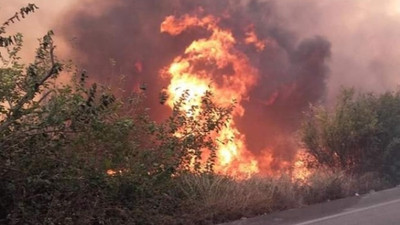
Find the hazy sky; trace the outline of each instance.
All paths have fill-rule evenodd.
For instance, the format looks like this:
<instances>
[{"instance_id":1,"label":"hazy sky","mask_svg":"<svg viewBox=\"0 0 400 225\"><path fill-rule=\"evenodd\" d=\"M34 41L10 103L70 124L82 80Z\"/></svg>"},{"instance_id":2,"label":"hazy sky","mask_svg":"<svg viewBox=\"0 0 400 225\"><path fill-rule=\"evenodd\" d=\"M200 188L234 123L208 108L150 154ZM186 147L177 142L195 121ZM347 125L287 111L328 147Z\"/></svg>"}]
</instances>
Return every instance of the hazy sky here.
<instances>
[{"instance_id":1,"label":"hazy sky","mask_svg":"<svg viewBox=\"0 0 400 225\"><path fill-rule=\"evenodd\" d=\"M396 89L400 82L400 0L386 0L382 1L372 0L287 0L278 2L282 17L288 20L288 24L291 29L304 36L321 35L326 37L332 44L331 73L329 83L329 91L331 97L335 94L341 85L348 86L354 86L366 90L372 90L379 91Z\"/></svg>"},{"instance_id":2,"label":"hazy sky","mask_svg":"<svg viewBox=\"0 0 400 225\"><path fill-rule=\"evenodd\" d=\"M27 5L29 3L35 3L40 9L28 16L28 18L12 25L7 30L10 34L16 31L24 33L25 47L23 53L24 58L28 61L33 57L33 53L38 43L37 39L43 36L49 30L54 29L55 25L63 20L64 13L71 7L80 0L58 0L54 1L48 0L0 0L0 21L2 22L12 16L22 7ZM60 39L57 43L59 48L58 52L62 51L66 52Z\"/></svg>"},{"instance_id":3,"label":"hazy sky","mask_svg":"<svg viewBox=\"0 0 400 225\"><path fill-rule=\"evenodd\" d=\"M400 83L400 0L386 0L382 1L374 0L278 0L276 4L283 23L302 38L317 35L325 36L332 43L332 56L330 64L330 76L328 84L328 96L333 96L341 85L348 86L353 86L367 90L373 90L378 91L395 89ZM8 31L23 31L25 37L27 50L24 54L25 57L31 56L39 37L43 35L47 30L52 29L56 23L62 23L66 11L71 7L77 7L82 0L59 0L55 1L45 0L0 0L0 19L3 20L12 15L14 11L29 2L35 3L41 8L38 12L29 16L29 20L14 25ZM66 49L61 41L58 41L59 51L66 52Z\"/></svg>"}]
</instances>

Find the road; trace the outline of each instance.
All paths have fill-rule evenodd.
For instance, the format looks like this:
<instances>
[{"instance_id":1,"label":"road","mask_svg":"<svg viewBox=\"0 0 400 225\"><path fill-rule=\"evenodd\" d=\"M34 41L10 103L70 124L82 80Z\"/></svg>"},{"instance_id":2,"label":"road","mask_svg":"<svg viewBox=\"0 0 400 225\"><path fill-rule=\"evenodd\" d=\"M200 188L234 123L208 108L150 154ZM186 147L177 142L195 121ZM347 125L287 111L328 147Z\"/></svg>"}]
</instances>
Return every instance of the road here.
<instances>
[{"instance_id":1,"label":"road","mask_svg":"<svg viewBox=\"0 0 400 225\"><path fill-rule=\"evenodd\" d=\"M302 208L289 210L249 219L245 219L238 221L222 224L225 225L400 225L400 187L394 188L383 191L375 192L360 196L356 196L349 198L332 201Z\"/></svg>"}]
</instances>

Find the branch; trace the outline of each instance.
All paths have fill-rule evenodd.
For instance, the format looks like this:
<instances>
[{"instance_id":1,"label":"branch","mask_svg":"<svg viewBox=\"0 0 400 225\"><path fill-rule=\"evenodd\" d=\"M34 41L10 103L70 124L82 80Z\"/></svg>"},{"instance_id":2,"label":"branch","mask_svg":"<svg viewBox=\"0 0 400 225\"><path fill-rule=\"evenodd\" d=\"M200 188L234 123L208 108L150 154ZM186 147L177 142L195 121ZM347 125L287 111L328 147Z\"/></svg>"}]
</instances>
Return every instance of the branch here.
<instances>
[{"instance_id":1,"label":"branch","mask_svg":"<svg viewBox=\"0 0 400 225\"><path fill-rule=\"evenodd\" d=\"M5 21L0 28L0 34L4 34L5 32L5 28L9 26L10 26L11 23L15 23L15 19L16 20L20 21L20 17L25 18L25 14L26 15L30 13L35 12L36 9L40 9L34 4L29 4L25 7L22 7L19 12L17 12L10 18ZM17 41L16 38L18 37L14 36L10 36L6 37L0 36L0 47L6 47L13 44Z\"/></svg>"},{"instance_id":2,"label":"branch","mask_svg":"<svg viewBox=\"0 0 400 225\"><path fill-rule=\"evenodd\" d=\"M17 12L11 17L4 22L0 28L0 32L3 31L4 31L5 27L10 25L10 23L15 23L15 19L16 20L20 21L20 16L23 18L25 18L25 15L27 15L32 12L35 12L36 9L40 9L34 4L29 4L25 7L22 7L19 12Z\"/></svg>"},{"instance_id":3,"label":"branch","mask_svg":"<svg viewBox=\"0 0 400 225\"><path fill-rule=\"evenodd\" d=\"M33 89L33 91L28 91L17 103L14 107L10 109L11 115L12 116L8 117L6 121L0 125L0 133L4 132L15 120L16 120L23 116L19 114L18 113L26 103L33 99L35 96L39 91L41 86L49 79L54 75L58 74L59 73L61 69L61 65L60 64L55 62L55 58L54 53L55 46L53 45L52 41L51 41L47 43L49 46L50 50L49 54L50 54L51 67L46 74L40 81L36 83Z\"/></svg>"}]
</instances>

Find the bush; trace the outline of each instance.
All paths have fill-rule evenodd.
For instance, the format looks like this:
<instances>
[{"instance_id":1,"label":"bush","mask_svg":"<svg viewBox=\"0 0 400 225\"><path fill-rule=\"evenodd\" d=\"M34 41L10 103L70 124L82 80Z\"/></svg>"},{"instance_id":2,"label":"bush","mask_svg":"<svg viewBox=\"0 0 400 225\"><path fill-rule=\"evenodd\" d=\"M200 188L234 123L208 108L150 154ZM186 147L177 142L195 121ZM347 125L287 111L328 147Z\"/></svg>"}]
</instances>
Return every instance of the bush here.
<instances>
[{"instance_id":1,"label":"bush","mask_svg":"<svg viewBox=\"0 0 400 225\"><path fill-rule=\"evenodd\" d=\"M335 169L339 168L351 174L362 174L372 172L378 173L383 175L393 182L398 182L400 178L398 173L400 168L398 164L400 153L398 142L400 135L400 93L385 93L380 95L376 95L371 93L355 95L354 90L343 90L342 94L339 96L337 105L331 113L322 107L311 107L311 112L308 114L301 131L302 140L308 152L321 164L330 168Z\"/></svg>"},{"instance_id":2,"label":"bush","mask_svg":"<svg viewBox=\"0 0 400 225\"><path fill-rule=\"evenodd\" d=\"M73 73L73 66L68 66L57 59L52 37L54 32L49 32L40 41L34 62L27 66L20 64L18 53L22 47L22 35L18 34L10 37L12 41L0 46L4 48L8 54L2 56L0 74L0 223L15 224L172 224L171 217L177 214L171 209L179 209L180 201L179 192L175 192L176 178L182 173L191 172L197 174L212 173L215 159L215 145L214 134L229 120L233 105L225 108L214 105L212 93L206 92L200 105L191 107L193 111L202 108L202 113L195 118L185 111L187 92L176 102L170 117L165 122L157 123L151 120L141 102L146 101L144 93L139 91L126 98L115 96L109 88L88 82L86 71ZM57 84L57 78L61 72L71 75L72 81L67 84ZM204 149L208 149L210 153L208 158L202 158ZM30 7L37 8L30 5L27 9L23 8L19 15ZM0 30L0 36L4 31L3 26Z\"/></svg>"}]
</instances>

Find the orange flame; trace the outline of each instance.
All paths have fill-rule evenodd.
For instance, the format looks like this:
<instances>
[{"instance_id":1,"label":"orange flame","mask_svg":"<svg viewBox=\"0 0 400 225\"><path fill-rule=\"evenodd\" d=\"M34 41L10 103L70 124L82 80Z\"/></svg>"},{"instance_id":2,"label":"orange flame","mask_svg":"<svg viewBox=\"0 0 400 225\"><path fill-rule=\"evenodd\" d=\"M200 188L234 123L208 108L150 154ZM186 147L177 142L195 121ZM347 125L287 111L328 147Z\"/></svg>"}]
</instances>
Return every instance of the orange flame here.
<instances>
[{"instance_id":1,"label":"orange flame","mask_svg":"<svg viewBox=\"0 0 400 225\"><path fill-rule=\"evenodd\" d=\"M252 44L256 47L257 51L261 51L265 49L267 42L264 40L259 40L255 32L255 30L254 26L249 26L245 35L246 35L245 42L247 44Z\"/></svg>"},{"instance_id":2,"label":"orange flame","mask_svg":"<svg viewBox=\"0 0 400 225\"><path fill-rule=\"evenodd\" d=\"M246 177L259 172L258 163L245 144L245 136L237 129L235 120L243 115L245 110L242 104L248 97L248 91L255 83L257 79L257 70L250 65L249 60L246 56L235 48L236 41L231 31L226 29L222 29L218 25L219 20L212 16L207 16L200 18L194 16L186 15L180 18L170 16L165 19L161 26L161 32L167 33L171 35L178 35L189 28L198 27L208 30L211 34L210 38L205 38L193 41L186 49L183 55L176 57L169 67L161 72L161 76L170 79L170 83L167 89L169 98L166 102L168 106L173 107L173 103L179 99L185 91L189 91L188 104L188 111L191 105L200 105L202 97L207 90L211 90L215 97L216 103L222 106L229 106L234 99L237 103L233 113L233 119L217 134L217 139L220 140L217 144L217 160L214 170L219 173L240 177Z\"/></svg>"},{"instance_id":3,"label":"orange flame","mask_svg":"<svg viewBox=\"0 0 400 225\"><path fill-rule=\"evenodd\" d=\"M310 162L310 160L312 160L308 154L302 149L300 149L297 153L296 158L295 156L295 161L293 165L292 175L293 179L299 180L306 181L308 177L312 174L312 171L307 168L307 163L305 162Z\"/></svg>"}]
</instances>

